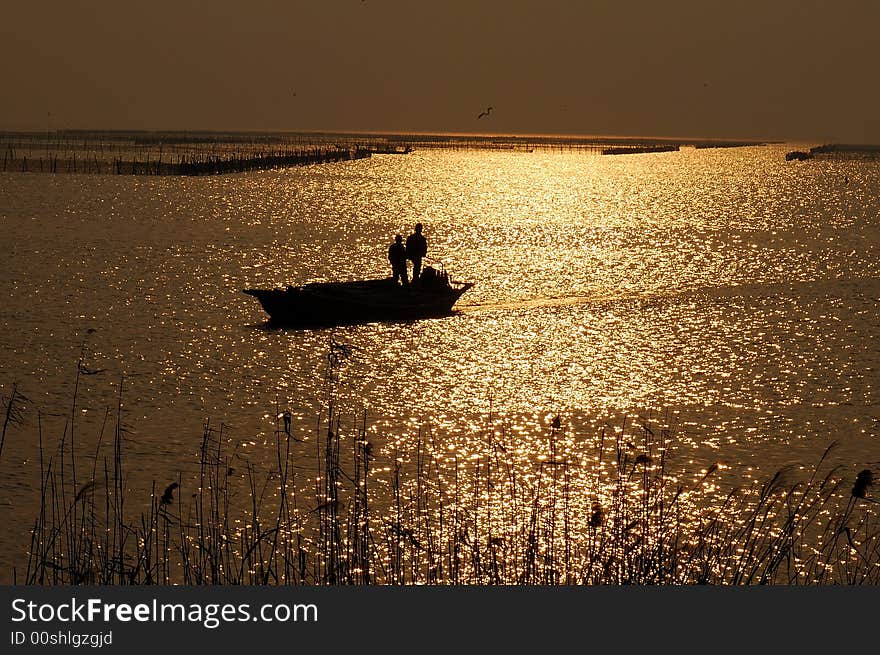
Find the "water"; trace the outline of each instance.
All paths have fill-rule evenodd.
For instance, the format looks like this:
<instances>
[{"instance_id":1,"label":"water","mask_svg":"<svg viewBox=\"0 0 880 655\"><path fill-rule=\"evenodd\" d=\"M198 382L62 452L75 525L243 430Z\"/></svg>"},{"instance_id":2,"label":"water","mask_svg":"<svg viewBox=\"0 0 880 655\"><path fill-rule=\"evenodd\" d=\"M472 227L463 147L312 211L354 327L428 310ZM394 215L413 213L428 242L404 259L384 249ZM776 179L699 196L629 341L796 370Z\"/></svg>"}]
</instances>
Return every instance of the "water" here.
<instances>
[{"instance_id":1,"label":"water","mask_svg":"<svg viewBox=\"0 0 880 655\"><path fill-rule=\"evenodd\" d=\"M220 177L188 178L13 174L0 175L0 216L4 241L0 272L0 390L7 397L14 382L29 399L22 426L10 427L0 463L0 513L9 527L0 537L0 565L21 564L38 498L37 412L46 442L55 445L74 414L77 452L88 467L99 440L110 441L121 383L128 469L135 493L147 498L152 480L161 486L194 470L204 421L220 424L237 458L258 463L271 461L278 412L289 409L307 452L323 407L326 354L331 337L354 350L341 375L342 406L353 419L366 409L368 432L380 448L404 447L424 425L452 452L477 452L476 436L492 426L526 447L546 440L551 418L561 413L572 439L594 440L601 424L620 425L625 414L675 426L675 460L685 469L723 460L733 481L757 479L789 463L813 464L832 440L840 442L835 458L852 470L880 464L880 219L880 163L867 161L821 159L800 163L784 162L787 145L609 157L562 151L531 152L425 150L346 163ZM406 235L416 221L424 223L431 259L446 266L454 279L476 281L451 318L306 331L268 329L261 308L241 289L388 275L384 252L396 231ZM75 408L73 397L79 353L88 369L101 373L80 376Z\"/></svg>"}]
</instances>

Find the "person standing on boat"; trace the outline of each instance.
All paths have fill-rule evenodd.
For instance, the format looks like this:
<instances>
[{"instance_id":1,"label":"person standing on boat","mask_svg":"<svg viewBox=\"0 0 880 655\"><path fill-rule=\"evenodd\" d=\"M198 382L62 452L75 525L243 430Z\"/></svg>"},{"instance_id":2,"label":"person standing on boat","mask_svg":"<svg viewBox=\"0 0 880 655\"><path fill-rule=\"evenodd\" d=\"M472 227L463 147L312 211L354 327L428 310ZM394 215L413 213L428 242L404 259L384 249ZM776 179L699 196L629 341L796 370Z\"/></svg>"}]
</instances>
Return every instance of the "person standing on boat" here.
<instances>
[{"instance_id":1,"label":"person standing on boat","mask_svg":"<svg viewBox=\"0 0 880 655\"><path fill-rule=\"evenodd\" d=\"M427 252L427 242L422 233L423 227L421 223L415 224L415 231L407 237L406 244L406 257L413 262L413 266L412 281L415 282L419 279L422 265L422 258L426 256Z\"/></svg>"},{"instance_id":2,"label":"person standing on boat","mask_svg":"<svg viewBox=\"0 0 880 655\"><path fill-rule=\"evenodd\" d=\"M399 277L402 286L408 286L407 261L407 252L402 240L402 236L398 234L388 250L388 258L392 268L393 277L395 284Z\"/></svg>"}]
</instances>

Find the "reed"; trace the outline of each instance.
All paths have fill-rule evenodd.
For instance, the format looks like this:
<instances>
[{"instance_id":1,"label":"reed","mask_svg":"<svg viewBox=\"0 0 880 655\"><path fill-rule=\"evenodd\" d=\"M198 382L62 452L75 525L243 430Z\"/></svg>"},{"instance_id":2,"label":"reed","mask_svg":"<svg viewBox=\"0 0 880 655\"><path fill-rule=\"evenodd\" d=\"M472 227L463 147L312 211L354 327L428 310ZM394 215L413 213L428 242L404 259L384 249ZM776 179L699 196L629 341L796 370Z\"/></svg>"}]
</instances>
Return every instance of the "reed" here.
<instances>
[{"instance_id":1,"label":"reed","mask_svg":"<svg viewBox=\"0 0 880 655\"><path fill-rule=\"evenodd\" d=\"M129 481L125 456L124 381L120 379L116 411L108 410L94 442L90 465L74 464L85 435L74 423L76 395L68 422L53 452L45 449L41 413L37 419L40 469L40 507L33 521L24 582L28 584L160 584L455 585L880 584L880 526L873 496L874 472L829 465L833 444L806 475L783 469L760 484L722 490L723 465L713 464L703 471L678 471L669 466L676 435L670 421L642 417L603 427L592 440L573 434L562 416L554 417L542 442L528 449L490 415L485 431L469 436L470 450L438 443L429 425L418 429L411 440L376 449L368 438L369 416L362 411L345 418L337 392L351 348L331 341L326 361L324 408L313 435L297 434L288 411L277 405L272 457L259 466L232 447L227 426L204 423L194 473L154 482L144 496ZM89 371L79 359L77 377ZM15 402L6 400L7 414L12 416Z\"/></svg>"},{"instance_id":2,"label":"reed","mask_svg":"<svg viewBox=\"0 0 880 655\"><path fill-rule=\"evenodd\" d=\"M7 432L10 426L16 426L21 425L24 411L29 399L20 393L17 383L13 383L9 397L0 397L0 405L2 405L3 417L2 431L0 429L0 457L2 457L3 448L6 441Z\"/></svg>"}]
</instances>

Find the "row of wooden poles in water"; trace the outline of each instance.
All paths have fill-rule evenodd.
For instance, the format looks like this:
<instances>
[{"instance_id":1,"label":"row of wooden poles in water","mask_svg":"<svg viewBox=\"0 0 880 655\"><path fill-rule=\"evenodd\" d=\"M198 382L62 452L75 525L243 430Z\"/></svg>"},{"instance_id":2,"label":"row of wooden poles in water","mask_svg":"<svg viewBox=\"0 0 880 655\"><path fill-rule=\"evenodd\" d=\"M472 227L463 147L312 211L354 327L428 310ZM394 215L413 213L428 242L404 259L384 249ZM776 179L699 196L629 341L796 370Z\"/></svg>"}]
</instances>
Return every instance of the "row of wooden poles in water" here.
<instances>
[{"instance_id":1,"label":"row of wooden poles in water","mask_svg":"<svg viewBox=\"0 0 880 655\"><path fill-rule=\"evenodd\" d=\"M366 143L314 145L276 148L268 151L252 149L241 152L189 152L170 154L161 150L143 153L140 157L134 152L124 153L110 146L106 152L97 144L83 143L66 151L50 150L47 143L45 152L22 143L5 143L0 170L4 172L82 173L140 175L214 175L361 159L377 154L407 154L413 150L413 143ZM573 141L567 142L492 141L483 139L455 139L413 142L420 148L477 149L499 149L531 152L536 149L588 151L603 155L654 153L679 151L681 143L623 143ZM692 144L695 148L716 147L734 147L752 144L738 143L697 142Z\"/></svg>"},{"instance_id":2,"label":"row of wooden poles in water","mask_svg":"<svg viewBox=\"0 0 880 655\"><path fill-rule=\"evenodd\" d=\"M2 172L83 173L150 175L206 175L234 173L294 166L345 161L367 158L377 151L373 149L356 147L352 148L331 146L294 149L287 149L264 152L217 154L181 154L165 160L160 152L155 159L150 158L125 160L120 155L112 159L101 159L96 154L77 157L75 153L60 157L55 153L48 153L44 156L17 156L13 148L7 148L2 157Z\"/></svg>"},{"instance_id":3,"label":"row of wooden poles in water","mask_svg":"<svg viewBox=\"0 0 880 655\"><path fill-rule=\"evenodd\" d=\"M84 154L78 158L74 152L64 157L54 153L16 157L12 148L7 148L2 158L2 172L83 173L141 175L206 175L223 174L362 159L378 153L409 152L370 148L313 147L305 149L273 151L269 153L185 154L164 160L160 153L155 159L150 157L127 159L118 156L111 159L100 158L97 154ZM596 151L604 155L671 151L678 150L678 146L624 146L620 147L595 147Z\"/></svg>"}]
</instances>

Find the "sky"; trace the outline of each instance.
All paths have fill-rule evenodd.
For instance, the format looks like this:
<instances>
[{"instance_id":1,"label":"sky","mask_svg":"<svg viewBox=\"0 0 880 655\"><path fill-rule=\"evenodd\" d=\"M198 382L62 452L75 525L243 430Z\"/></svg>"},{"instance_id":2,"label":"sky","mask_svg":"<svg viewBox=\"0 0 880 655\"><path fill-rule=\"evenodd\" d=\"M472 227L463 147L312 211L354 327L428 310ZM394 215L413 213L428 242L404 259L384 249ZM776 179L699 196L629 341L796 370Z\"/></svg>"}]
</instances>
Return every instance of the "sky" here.
<instances>
[{"instance_id":1,"label":"sky","mask_svg":"<svg viewBox=\"0 0 880 655\"><path fill-rule=\"evenodd\" d=\"M280 0L146 1L111 0L4 0L0 25L0 130L86 129L430 132L691 137L861 143L880 143L880 1L874 0L508 0L504 1L456 0ZM490 115L477 118L490 105Z\"/></svg>"}]
</instances>

